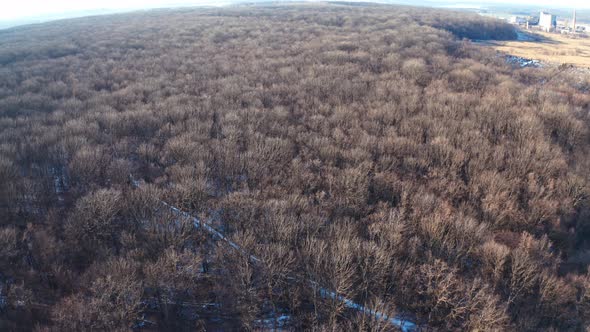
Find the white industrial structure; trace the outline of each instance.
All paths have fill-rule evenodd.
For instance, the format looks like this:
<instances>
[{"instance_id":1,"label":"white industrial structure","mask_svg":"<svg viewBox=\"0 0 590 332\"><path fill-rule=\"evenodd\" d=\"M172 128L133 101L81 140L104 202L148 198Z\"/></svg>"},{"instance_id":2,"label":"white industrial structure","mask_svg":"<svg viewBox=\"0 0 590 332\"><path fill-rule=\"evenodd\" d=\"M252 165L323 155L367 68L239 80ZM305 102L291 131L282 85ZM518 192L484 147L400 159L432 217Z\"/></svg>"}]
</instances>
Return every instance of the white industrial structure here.
<instances>
[{"instance_id":1,"label":"white industrial structure","mask_svg":"<svg viewBox=\"0 0 590 332\"><path fill-rule=\"evenodd\" d=\"M551 31L555 29L557 25L557 18L556 16L546 12L540 12L539 21L539 25L543 30L547 31Z\"/></svg>"},{"instance_id":2,"label":"white industrial structure","mask_svg":"<svg viewBox=\"0 0 590 332\"><path fill-rule=\"evenodd\" d=\"M576 27L576 11L574 8L573 13L572 30L573 33L576 33L577 32Z\"/></svg>"}]
</instances>

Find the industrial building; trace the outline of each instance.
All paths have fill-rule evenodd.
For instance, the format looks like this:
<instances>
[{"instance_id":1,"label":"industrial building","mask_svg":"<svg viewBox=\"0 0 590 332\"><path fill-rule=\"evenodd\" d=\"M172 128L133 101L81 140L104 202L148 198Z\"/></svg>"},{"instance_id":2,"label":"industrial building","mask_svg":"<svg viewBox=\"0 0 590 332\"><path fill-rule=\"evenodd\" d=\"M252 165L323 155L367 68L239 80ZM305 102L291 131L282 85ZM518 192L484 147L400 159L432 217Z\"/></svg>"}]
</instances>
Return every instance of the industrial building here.
<instances>
[{"instance_id":1,"label":"industrial building","mask_svg":"<svg viewBox=\"0 0 590 332\"><path fill-rule=\"evenodd\" d=\"M550 31L554 31L557 25L557 19L556 15L553 15L547 12L540 12L539 21L539 27L548 32Z\"/></svg>"},{"instance_id":2,"label":"industrial building","mask_svg":"<svg viewBox=\"0 0 590 332\"><path fill-rule=\"evenodd\" d=\"M527 23L527 18L523 17L516 16L512 16L509 20L509 23L514 24L523 25Z\"/></svg>"}]
</instances>

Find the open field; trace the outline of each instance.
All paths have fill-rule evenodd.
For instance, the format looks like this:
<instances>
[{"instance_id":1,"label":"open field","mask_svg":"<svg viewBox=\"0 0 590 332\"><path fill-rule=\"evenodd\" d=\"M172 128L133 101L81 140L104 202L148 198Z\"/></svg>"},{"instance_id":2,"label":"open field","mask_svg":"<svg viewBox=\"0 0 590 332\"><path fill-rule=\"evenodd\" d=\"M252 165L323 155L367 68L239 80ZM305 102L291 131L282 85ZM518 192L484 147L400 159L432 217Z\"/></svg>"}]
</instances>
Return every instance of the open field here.
<instances>
[{"instance_id":1,"label":"open field","mask_svg":"<svg viewBox=\"0 0 590 332\"><path fill-rule=\"evenodd\" d=\"M545 62L557 64L561 64L565 63L574 65L578 67L590 68L590 38L574 38L567 36L553 33L535 32L540 37L539 40L529 41L500 41L490 43L496 50L520 57L535 59Z\"/></svg>"}]
</instances>

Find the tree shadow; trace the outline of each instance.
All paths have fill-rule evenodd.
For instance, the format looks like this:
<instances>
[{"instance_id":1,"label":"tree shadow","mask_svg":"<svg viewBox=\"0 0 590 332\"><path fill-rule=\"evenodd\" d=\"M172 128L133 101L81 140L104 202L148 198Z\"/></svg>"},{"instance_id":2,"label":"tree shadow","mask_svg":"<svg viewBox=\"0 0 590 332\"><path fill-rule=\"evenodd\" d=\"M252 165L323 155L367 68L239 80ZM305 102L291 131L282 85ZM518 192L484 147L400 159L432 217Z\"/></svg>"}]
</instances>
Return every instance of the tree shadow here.
<instances>
[{"instance_id":1,"label":"tree shadow","mask_svg":"<svg viewBox=\"0 0 590 332\"><path fill-rule=\"evenodd\" d=\"M516 41L529 42L542 43L555 45L560 44L562 44L562 42L556 40L536 33L532 31L526 31L519 29L517 29L517 37Z\"/></svg>"}]
</instances>

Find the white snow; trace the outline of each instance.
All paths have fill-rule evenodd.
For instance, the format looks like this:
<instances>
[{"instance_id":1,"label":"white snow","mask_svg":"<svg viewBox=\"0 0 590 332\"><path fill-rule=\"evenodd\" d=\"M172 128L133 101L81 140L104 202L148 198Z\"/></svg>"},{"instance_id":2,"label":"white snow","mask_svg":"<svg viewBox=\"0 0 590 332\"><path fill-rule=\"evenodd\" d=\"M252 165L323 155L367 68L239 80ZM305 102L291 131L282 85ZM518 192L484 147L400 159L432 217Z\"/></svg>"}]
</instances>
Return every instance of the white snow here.
<instances>
[{"instance_id":1,"label":"white snow","mask_svg":"<svg viewBox=\"0 0 590 332\"><path fill-rule=\"evenodd\" d=\"M541 67L541 64L539 60L523 58L521 57L511 55L507 55L506 58L506 62L510 64L518 65L522 68L527 67Z\"/></svg>"},{"instance_id":2,"label":"white snow","mask_svg":"<svg viewBox=\"0 0 590 332\"><path fill-rule=\"evenodd\" d=\"M326 297L336 299L341 302L345 304L348 308L363 312L364 313L374 317L379 320L387 321L394 325L398 327L403 331L408 332L416 330L417 327L415 323L400 318L396 316L392 317L386 314L379 311L373 310L361 305L354 302L353 301L326 289L319 287L319 292L322 297ZM311 281L312 284L316 284L315 282Z\"/></svg>"},{"instance_id":3,"label":"white snow","mask_svg":"<svg viewBox=\"0 0 590 332\"><path fill-rule=\"evenodd\" d=\"M280 328L278 329L285 327L288 323L290 321L291 317L288 315L283 314L278 317L274 318L270 318L257 320L254 322L265 330L274 331L275 328Z\"/></svg>"}]
</instances>

